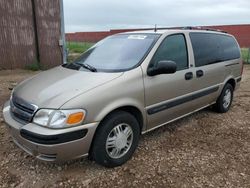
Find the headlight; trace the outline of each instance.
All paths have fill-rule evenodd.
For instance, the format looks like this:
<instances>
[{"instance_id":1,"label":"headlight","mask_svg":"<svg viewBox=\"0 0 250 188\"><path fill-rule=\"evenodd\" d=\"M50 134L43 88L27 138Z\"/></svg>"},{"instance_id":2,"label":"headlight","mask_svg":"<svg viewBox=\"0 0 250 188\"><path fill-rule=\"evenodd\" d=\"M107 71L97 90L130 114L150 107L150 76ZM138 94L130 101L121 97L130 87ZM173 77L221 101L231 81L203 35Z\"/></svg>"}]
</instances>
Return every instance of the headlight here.
<instances>
[{"instance_id":1,"label":"headlight","mask_svg":"<svg viewBox=\"0 0 250 188\"><path fill-rule=\"evenodd\" d=\"M50 128L64 128L81 124L84 120L85 119L86 111L81 109L69 110L58 110L44 109L40 109L35 115L33 119L33 122L39 125Z\"/></svg>"}]
</instances>

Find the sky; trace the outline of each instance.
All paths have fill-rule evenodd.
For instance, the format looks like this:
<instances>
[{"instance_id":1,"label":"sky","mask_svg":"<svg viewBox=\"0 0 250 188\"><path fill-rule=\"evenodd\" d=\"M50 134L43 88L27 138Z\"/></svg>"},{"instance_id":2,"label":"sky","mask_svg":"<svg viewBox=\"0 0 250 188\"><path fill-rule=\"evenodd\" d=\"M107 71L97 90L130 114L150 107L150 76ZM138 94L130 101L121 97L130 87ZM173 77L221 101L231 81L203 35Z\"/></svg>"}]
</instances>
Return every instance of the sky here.
<instances>
[{"instance_id":1,"label":"sky","mask_svg":"<svg viewBox=\"0 0 250 188\"><path fill-rule=\"evenodd\" d=\"M241 24L250 24L250 0L170 0L103 0L64 0L64 10L65 28L66 32L95 31L104 31L112 29L143 28L154 27L155 23L159 27L186 26L222 25Z\"/></svg>"}]
</instances>

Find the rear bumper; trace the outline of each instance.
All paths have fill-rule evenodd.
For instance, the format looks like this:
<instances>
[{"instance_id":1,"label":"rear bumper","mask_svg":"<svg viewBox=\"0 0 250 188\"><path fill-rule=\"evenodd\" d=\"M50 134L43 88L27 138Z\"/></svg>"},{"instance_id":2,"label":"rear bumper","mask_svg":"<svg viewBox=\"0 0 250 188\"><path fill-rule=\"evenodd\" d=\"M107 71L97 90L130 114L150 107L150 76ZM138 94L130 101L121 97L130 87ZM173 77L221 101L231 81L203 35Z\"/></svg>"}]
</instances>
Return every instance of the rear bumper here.
<instances>
[{"instance_id":1,"label":"rear bumper","mask_svg":"<svg viewBox=\"0 0 250 188\"><path fill-rule=\"evenodd\" d=\"M3 112L3 116L10 133L14 141L18 146L31 155L32 155L39 159L46 161L61 161L73 159L78 158L84 156L88 154L95 131L99 123L92 123L70 128L64 129L57 129L59 130L45 128L32 123L24 125L18 122L13 119L10 113L10 105L7 101L4 106Z\"/></svg>"}]
</instances>

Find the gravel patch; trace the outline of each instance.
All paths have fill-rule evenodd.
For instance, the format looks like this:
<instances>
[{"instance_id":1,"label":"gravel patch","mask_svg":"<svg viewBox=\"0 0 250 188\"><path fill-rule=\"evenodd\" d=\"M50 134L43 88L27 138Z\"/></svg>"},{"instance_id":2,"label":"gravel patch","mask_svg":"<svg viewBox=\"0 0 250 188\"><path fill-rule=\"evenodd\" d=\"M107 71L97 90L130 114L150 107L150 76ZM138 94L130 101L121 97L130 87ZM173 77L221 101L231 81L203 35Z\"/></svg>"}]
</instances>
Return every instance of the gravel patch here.
<instances>
[{"instance_id":1,"label":"gravel patch","mask_svg":"<svg viewBox=\"0 0 250 188\"><path fill-rule=\"evenodd\" d=\"M234 100L231 110L225 114L219 114L214 112L209 108L160 128L142 136L140 141L139 146L131 160L124 165L113 169L104 168L85 158L63 163L47 163L39 161L30 156L16 146L9 135L2 118L2 112L0 109L0 187L91 187L189 187L250 187L250 66L245 66L244 73L240 89L235 93ZM3 103L9 98L11 90L15 84L37 73L23 70L17 70L13 71L0 71L0 105L2 110Z\"/></svg>"}]
</instances>

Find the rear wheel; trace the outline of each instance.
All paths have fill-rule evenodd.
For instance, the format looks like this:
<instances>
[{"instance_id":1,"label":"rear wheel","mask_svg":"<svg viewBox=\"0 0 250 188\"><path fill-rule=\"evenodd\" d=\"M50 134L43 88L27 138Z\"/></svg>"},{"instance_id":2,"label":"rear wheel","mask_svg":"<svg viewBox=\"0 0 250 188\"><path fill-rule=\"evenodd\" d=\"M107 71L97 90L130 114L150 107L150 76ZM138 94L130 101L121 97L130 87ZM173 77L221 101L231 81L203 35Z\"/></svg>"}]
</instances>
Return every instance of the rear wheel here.
<instances>
[{"instance_id":1,"label":"rear wheel","mask_svg":"<svg viewBox=\"0 0 250 188\"><path fill-rule=\"evenodd\" d=\"M127 112L122 111L118 111L108 116L100 125L96 133L95 138L93 142L91 154L92 157L97 163L107 167L114 167L119 166L123 164L131 158L138 144L140 135L140 128L138 123L135 117L131 114Z\"/></svg>"},{"instance_id":2,"label":"rear wheel","mask_svg":"<svg viewBox=\"0 0 250 188\"><path fill-rule=\"evenodd\" d=\"M227 83L223 89L221 94L217 100L216 105L215 103L215 108L217 112L224 113L228 111L232 103L233 97L233 92L234 90L231 84Z\"/></svg>"}]
</instances>

